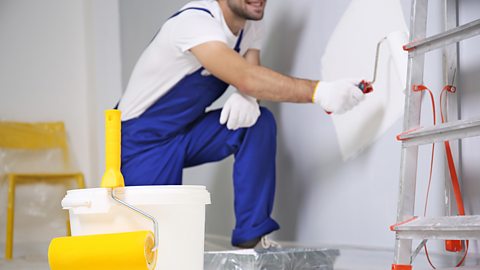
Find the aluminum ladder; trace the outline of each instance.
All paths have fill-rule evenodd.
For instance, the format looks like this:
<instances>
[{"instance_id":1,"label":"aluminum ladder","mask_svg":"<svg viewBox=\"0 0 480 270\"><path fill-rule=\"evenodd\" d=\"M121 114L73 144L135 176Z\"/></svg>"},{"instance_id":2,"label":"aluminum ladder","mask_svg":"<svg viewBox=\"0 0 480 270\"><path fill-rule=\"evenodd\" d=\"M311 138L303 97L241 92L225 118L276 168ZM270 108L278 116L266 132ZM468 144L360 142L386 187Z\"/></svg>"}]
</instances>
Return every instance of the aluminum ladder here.
<instances>
[{"instance_id":1,"label":"aluminum ladder","mask_svg":"<svg viewBox=\"0 0 480 270\"><path fill-rule=\"evenodd\" d=\"M456 239L460 240L475 239L480 239L480 215L466 216L448 216L432 218L428 217L415 217L414 212L418 151L419 145L458 139L474 136L480 136L480 119L466 120L459 120L458 103L455 97L447 99L447 116L449 122L419 129L399 136L402 141L399 192L397 211L397 224L391 227L396 235L393 270L411 270L414 257L418 253L419 248L412 252L412 239ZM451 80L458 68L458 42L480 34L480 20L475 21L459 26L457 16L458 4L457 0L443 0L444 10L444 32L426 38L428 0L412 0L410 24L410 42L404 47L409 53L403 130L408 131L419 127L420 123L422 92L412 92L412 86L423 84L423 80L425 53L437 49L443 49L443 77L444 85L450 84Z\"/></svg>"}]
</instances>

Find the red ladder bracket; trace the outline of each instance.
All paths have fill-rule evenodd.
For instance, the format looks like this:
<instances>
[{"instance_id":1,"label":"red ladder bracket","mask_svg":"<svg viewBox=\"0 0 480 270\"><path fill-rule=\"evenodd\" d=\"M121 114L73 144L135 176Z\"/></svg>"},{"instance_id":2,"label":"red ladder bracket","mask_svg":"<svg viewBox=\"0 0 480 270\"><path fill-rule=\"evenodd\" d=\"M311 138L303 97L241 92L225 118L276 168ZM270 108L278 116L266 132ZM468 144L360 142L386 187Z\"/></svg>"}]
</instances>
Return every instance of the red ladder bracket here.
<instances>
[{"instance_id":1,"label":"red ladder bracket","mask_svg":"<svg viewBox=\"0 0 480 270\"><path fill-rule=\"evenodd\" d=\"M416 220L419 217L415 216L411 218L401 222L391 225L390 228L391 231L395 231L395 228L401 225L403 225L412 221Z\"/></svg>"}]
</instances>

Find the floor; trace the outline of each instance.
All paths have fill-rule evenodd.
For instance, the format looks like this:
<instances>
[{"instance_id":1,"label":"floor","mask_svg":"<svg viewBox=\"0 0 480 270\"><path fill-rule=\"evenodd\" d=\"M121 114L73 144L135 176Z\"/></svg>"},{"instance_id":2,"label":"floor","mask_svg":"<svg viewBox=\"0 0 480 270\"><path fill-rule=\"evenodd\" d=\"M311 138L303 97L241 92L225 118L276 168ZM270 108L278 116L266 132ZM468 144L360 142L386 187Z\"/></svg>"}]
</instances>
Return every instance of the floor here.
<instances>
[{"instance_id":1,"label":"floor","mask_svg":"<svg viewBox=\"0 0 480 270\"><path fill-rule=\"evenodd\" d=\"M336 260L334 267L335 270L390 270L393 257L393 252L388 250L372 249L362 249L354 247L333 247L340 251L340 255ZM2 257L0 260L0 269L5 270L49 270L48 263L46 256L48 248L48 244L23 245L19 243L15 247L14 260L6 262ZM424 256L420 254L416 262L415 270L425 270L430 269L426 263ZM480 269L479 265L470 267L456 268L455 269L467 270ZM442 268L442 270L453 269L455 268ZM0 248L1 254L3 254L3 248ZM439 258L432 257L432 259L439 260Z\"/></svg>"},{"instance_id":2,"label":"floor","mask_svg":"<svg viewBox=\"0 0 480 270\"><path fill-rule=\"evenodd\" d=\"M5 261L3 256L4 252L3 245L0 249L1 253L0 265L0 269L5 270L48 270L48 260L46 256L48 252L48 243L38 243L31 245L24 244L20 243L16 243L14 249L14 259L10 261Z\"/></svg>"},{"instance_id":3,"label":"floor","mask_svg":"<svg viewBox=\"0 0 480 270\"><path fill-rule=\"evenodd\" d=\"M393 259L393 251L376 249L364 249L349 247L340 248L341 255L337 258L334 270L390 270ZM424 254L420 253L415 261L414 270L427 270L432 269L429 265ZM480 266L471 267L453 268L443 267L438 267L439 266L445 266L450 264L447 262L442 262L443 264L438 263L437 270L454 270L452 269L461 270L479 270ZM431 255L432 261L439 262L443 260L439 256Z\"/></svg>"}]
</instances>

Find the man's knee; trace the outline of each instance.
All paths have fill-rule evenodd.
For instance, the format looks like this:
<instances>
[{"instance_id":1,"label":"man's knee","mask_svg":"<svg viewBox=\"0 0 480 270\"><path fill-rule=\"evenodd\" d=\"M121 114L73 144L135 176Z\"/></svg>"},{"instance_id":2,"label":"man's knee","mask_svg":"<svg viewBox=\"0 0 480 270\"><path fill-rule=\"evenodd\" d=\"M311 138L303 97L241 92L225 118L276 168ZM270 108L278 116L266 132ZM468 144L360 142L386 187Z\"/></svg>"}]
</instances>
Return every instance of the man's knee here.
<instances>
[{"instance_id":1,"label":"man's knee","mask_svg":"<svg viewBox=\"0 0 480 270\"><path fill-rule=\"evenodd\" d=\"M260 107L261 114L260 115L255 125L257 128L257 126L262 129L266 129L269 130L277 132L276 131L276 122L273 114L270 110L265 107Z\"/></svg>"}]
</instances>

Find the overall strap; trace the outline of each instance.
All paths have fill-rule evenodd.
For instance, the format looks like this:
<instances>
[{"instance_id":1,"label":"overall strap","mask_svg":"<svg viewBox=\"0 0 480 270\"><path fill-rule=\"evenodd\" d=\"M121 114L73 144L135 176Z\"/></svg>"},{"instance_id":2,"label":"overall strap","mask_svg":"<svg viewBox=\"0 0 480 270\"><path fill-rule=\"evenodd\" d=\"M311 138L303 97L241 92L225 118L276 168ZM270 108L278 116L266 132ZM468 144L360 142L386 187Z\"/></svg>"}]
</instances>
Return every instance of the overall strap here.
<instances>
[{"instance_id":1,"label":"overall strap","mask_svg":"<svg viewBox=\"0 0 480 270\"><path fill-rule=\"evenodd\" d=\"M243 29L242 29L237 40L236 44L234 48L235 51L240 52L240 45L242 41L243 37L243 31L244 33Z\"/></svg>"},{"instance_id":2,"label":"overall strap","mask_svg":"<svg viewBox=\"0 0 480 270\"><path fill-rule=\"evenodd\" d=\"M199 10L207 13L214 18L213 14L209 10L205 8L195 7L188 7L190 8L186 8L177 12L170 17L168 18L170 19L175 17L179 15L185 11L190 10Z\"/></svg>"}]
</instances>

